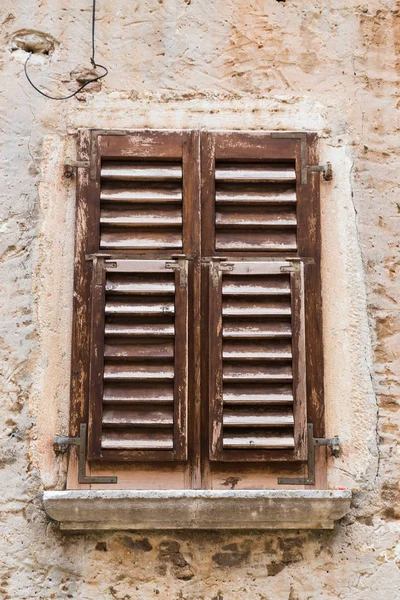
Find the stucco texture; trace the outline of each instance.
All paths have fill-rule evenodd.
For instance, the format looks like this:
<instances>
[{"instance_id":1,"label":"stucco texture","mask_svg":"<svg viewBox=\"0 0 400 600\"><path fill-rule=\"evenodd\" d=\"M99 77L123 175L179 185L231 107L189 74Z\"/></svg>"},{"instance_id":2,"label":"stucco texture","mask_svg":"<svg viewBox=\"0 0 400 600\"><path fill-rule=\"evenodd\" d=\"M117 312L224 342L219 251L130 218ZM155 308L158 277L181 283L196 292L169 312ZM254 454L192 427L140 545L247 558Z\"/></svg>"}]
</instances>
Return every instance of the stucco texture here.
<instances>
[{"instance_id":1,"label":"stucco texture","mask_svg":"<svg viewBox=\"0 0 400 600\"><path fill-rule=\"evenodd\" d=\"M22 71L28 50L32 50L30 74L47 92L57 95L74 90L90 67L90 0L2 0L0 8L0 233L0 362L1 390L0 413L0 595L1 599L176 600L357 600L400 600L400 310L400 243L399 146L400 2L392 0L349 1L203 0L102 0L98 2L97 59L110 68L109 76L71 100L62 103L44 99L29 86ZM41 496L44 489L62 489L65 484L65 460L53 454L53 435L68 432L69 372L73 264L74 182L62 178L65 156L75 157L76 129L83 128L190 128L315 130L320 136L320 160L333 162L334 181L322 184L324 336L328 435L339 435L343 443L342 456L329 464L329 487L352 489L355 495L351 512L332 532L225 532L105 533L63 536L43 512Z\"/></svg>"}]
</instances>

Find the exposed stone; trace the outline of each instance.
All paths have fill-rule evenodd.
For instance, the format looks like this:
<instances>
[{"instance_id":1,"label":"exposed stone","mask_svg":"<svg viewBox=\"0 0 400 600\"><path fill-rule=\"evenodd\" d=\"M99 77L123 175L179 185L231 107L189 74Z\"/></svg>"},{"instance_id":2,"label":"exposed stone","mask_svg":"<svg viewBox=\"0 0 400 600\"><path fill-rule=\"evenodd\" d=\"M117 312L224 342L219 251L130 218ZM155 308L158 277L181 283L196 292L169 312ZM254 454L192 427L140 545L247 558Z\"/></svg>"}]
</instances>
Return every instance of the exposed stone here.
<instances>
[{"instance_id":1,"label":"exposed stone","mask_svg":"<svg viewBox=\"0 0 400 600\"><path fill-rule=\"evenodd\" d=\"M149 538L136 539L126 536L124 536L121 541L127 547L131 549L144 551L145 552L149 552L152 550L152 546L148 539Z\"/></svg>"},{"instance_id":2,"label":"exposed stone","mask_svg":"<svg viewBox=\"0 0 400 600\"><path fill-rule=\"evenodd\" d=\"M95 550L100 551L106 552L108 550L106 542L98 542L96 545Z\"/></svg>"},{"instance_id":3,"label":"exposed stone","mask_svg":"<svg viewBox=\"0 0 400 600\"><path fill-rule=\"evenodd\" d=\"M13 34L11 41L11 50L20 49L33 54L38 54L47 55L52 53L58 43L52 35L40 31L29 29L21 29Z\"/></svg>"}]
</instances>

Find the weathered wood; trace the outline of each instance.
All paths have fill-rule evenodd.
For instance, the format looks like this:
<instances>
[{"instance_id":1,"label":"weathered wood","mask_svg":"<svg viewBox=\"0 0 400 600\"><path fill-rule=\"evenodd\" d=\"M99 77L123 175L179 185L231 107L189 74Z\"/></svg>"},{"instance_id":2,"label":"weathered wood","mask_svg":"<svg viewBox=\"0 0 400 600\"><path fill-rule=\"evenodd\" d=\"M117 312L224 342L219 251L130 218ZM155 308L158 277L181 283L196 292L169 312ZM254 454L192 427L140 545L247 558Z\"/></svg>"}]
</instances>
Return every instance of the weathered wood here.
<instances>
[{"instance_id":1,"label":"weathered wood","mask_svg":"<svg viewBox=\"0 0 400 600\"><path fill-rule=\"evenodd\" d=\"M291 281L297 281L295 274L286 272L294 269L299 272L291 263L283 261L225 261L221 263L217 261L210 264L210 348L217 348L222 345L221 351L213 358L210 382L210 418L217 414L218 423L213 423L213 432L218 438L211 447L210 459L220 461L231 460L230 451L236 449L235 460L250 461L269 460L269 451L274 450L273 461L276 457L276 451L292 449L291 460L303 458L304 449L295 448L294 434L304 430L306 421L300 410L294 411L298 401L300 407L305 401L297 397L301 390L297 384L293 388L292 349L292 338L300 336L300 323L301 287L292 285ZM292 303L297 327L283 314L280 321L275 315L271 322L268 315L261 322L257 306L266 294L273 296L275 302L288 308L288 301ZM247 303L247 316L233 319L224 312L224 304L233 297L243 303L243 297L252 301ZM250 389L256 384L257 393L252 395L243 386L243 381L248 381ZM222 373L222 394L215 384L220 369ZM235 392L236 386L245 400L245 407ZM227 389L234 399L233 403L226 402ZM285 428L287 432L277 435L275 427ZM284 394L277 393L285 381ZM217 327L222 316L222 331ZM270 394L265 393L272 382ZM298 341L294 345L298 356ZM276 403L283 407L277 410ZM272 324L272 338L269 328ZM295 293L296 301L291 298ZM235 431L239 426L240 434Z\"/></svg>"},{"instance_id":2,"label":"weathered wood","mask_svg":"<svg viewBox=\"0 0 400 600\"><path fill-rule=\"evenodd\" d=\"M123 182L104 181L102 183L100 196L102 204L114 207L117 203L121 206L128 204L142 204L146 205L151 204L155 205L167 203L177 204L182 202L182 190L180 185L174 184L160 184L156 185L149 182L145 185L141 185Z\"/></svg>"},{"instance_id":3,"label":"weathered wood","mask_svg":"<svg viewBox=\"0 0 400 600\"><path fill-rule=\"evenodd\" d=\"M73 356L72 417L71 433L76 433L80 420L89 418L90 428L95 422L108 431L101 450L101 461L161 461L186 460L185 436L189 430L190 486L214 486L214 466L208 461L209 445L218 447L218 458L242 470L254 463L304 460L306 449L299 424L306 420L304 374L307 370L308 419L314 422L316 435L323 435L320 268L319 175L309 173L307 185L300 183L300 138L277 139L264 132L245 132L139 132L118 135L81 133L81 160L91 160L95 179L90 179L88 170L78 170L75 306ZM91 339L104 343L104 389L91 394L98 404L88 410L90 314L104 325ZM103 317L90 308L92 299L98 303L90 288L92 263L84 257L100 250L111 254L104 294ZM201 281L201 269L208 275L208 265L200 260L226 255L235 270L223 272L217 316L210 316L214 300L206 280ZM271 262L271 275L262 272L261 259L271 256L285 258L291 255L307 259L304 272L305 295L300 303L294 275L280 274L281 260ZM164 271L165 261L173 261L173 252L183 252L189 259L186 295L178 272ZM170 427L169 438L156 438L144 448L145 440L127 435L124 426L136 435L137 428L147 435ZM272 437L276 427L284 430L282 439L293 439L293 445L265 445L262 439ZM317 164L315 135L308 135L309 164ZM219 340L208 339L207 321L215 320ZM186 381L186 401L176 377ZM211 396L217 387L218 406L212 406ZM159 406L169 418L155 418ZM124 272L128 261L135 274ZM217 414L217 426L207 426ZM215 432L219 429L221 435L216 442ZM90 459L96 456L90 445ZM244 466L243 452L249 453Z\"/></svg>"},{"instance_id":4,"label":"weathered wood","mask_svg":"<svg viewBox=\"0 0 400 600\"><path fill-rule=\"evenodd\" d=\"M221 181L230 183L233 182L245 183L250 182L296 182L296 173L293 165L271 164L267 165L259 164L223 164L219 163L215 170L215 178L217 182Z\"/></svg>"},{"instance_id":5,"label":"weathered wood","mask_svg":"<svg viewBox=\"0 0 400 600\"><path fill-rule=\"evenodd\" d=\"M126 135L112 135L112 131L107 134L101 134L97 136L99 148L99 152L103 157L115 159L119 159L123 158L136 160L140 158L149 160L154 159L180 159L182 155L182 133L178 131L153 131L140 130L126 132Z\"/></svg>"},{"instance_id":6,"label":"weathered wood","mask_svg":"<svg viewBox=\"0 0 400 600\"><path fill-rule=\"evenodd\" d=\"M134 431L108 431L108 428L103 432L101 442L102 449L117 450L173 450L174 444L172 428L170 432L164 432L156 428L157 429L146 429Z\"/></svg>"},{"instance_id":7,"label":"weathered wood","mask_svg":"<svg viewBox=\"0 0 400 600\"><path fill-rule=\"evenodd\" d=\"M324 387L322 329L321 263L321 219L320 196L320 175L316 173L308 173L308 184L297 183L298 203L298 244L300 256L313 259L305 265L304 274L305 300L305 335L307 351L306 359L307 381L307 408L308 418L314 425L314 436L319 437L325 436ZM318 140L316 134L307 134L308 164L318 164ZM300 173L298 173L298 182L300 182Z\"/></svg>"},{"instance_id":8,"label":"weathered wood","mask_svg":"<svg viewBox=\"0 0 400 600\"><path fill-rule=\"evenodd\" d=\"M141 382L118 383L120 382L105 383L103 393L103 404L130 404L134 405L139 404L172 404L174 400L173 389L173 385L166 382L159 384L155 382L147 383L140 381Z\"/></svg>"},{"instance_id":9,"label":"weathered wood","mask_svg":"<svg viewBox=\"0 0 400 600\"><path fill-rule=\"evenodd\" d=\"M153 162L125 162L120 160L111 162L103 161L101 169L101 178L110 180L129 181L179 181L182 177L182 168L181 164Z\"/></svg>"},{"instance_id":10,"label":"weathered wood","mask_svg":"<svg viewBox=\"0 0 400 600\"><path fill-rule=\"evenodd\" d=\"M274 338L291 338L291 326L290 321L260 320L245 321L233 318L233 319L226 319L223 325L223 337L229 339L261 338L265 339Z\"/></svg>"},{"instance_id":11,"label":"weathered wood","mask_svg":"<svg viewBox=\"0 0 400 600\"><path fill-rule=\"evenodd\" d=\"M172 427L173 423L173 411L172 407L158 408L157 410L151 409L147 406L141 407L136 406L133 410L123 407L106 408L103 411L102 423L103 427L120 427L124 428L135 427L155 427L157 428Z\"/></svg>"},{"instance_id":12,"label":"weathered wood","mask_svg":"<svg viewBox=\"0 0 400 600\"><path fill-rule=\"evenodd\" d=\"M182 246L182 237L180 229L169 229L157 226L157 230L151 230L147 228L142 229L138 227L131 231L127 231L123 228L109 230L102 228L100 247L103 250L111 250L116 249L125 250L146 249L169 248L179 250Z\"/></svg>"}]
</instances>

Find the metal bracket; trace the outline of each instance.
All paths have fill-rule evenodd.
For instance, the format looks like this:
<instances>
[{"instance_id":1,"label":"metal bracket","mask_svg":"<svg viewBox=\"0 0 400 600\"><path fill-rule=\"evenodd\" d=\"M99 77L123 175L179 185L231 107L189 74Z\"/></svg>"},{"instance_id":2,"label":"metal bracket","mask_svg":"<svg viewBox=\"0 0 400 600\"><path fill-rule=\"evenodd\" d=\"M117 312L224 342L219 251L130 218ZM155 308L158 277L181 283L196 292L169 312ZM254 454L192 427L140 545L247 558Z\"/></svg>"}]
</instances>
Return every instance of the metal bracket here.
<instances>
[{"instance_id":1,"label":"metal bracket","mask_svg":"<svg viewBox=\"0 0 400 600\"><path fill-rule=\"evenodd\" d=\"M180 287L187 287L188 281L188 260L186 255L172 255L173 261L166 261L165 266L168 269L178 270L180 275L179 279L179 283Z\"/></svg>"},{"instance_id":2,"label":"metal bracket","mask_svg":"<svg viewBox=\"0 0 400 600\"><path fill-rule=\"evenodd\" d=\"M94 254L89 254L85 255L85 260L88 261L93 261L99 259L107 259L111 258L111 255L110 254L102 253L92 253Z\"/></svg>"},{"instance_id":3,"label":"metal bracket","mask_svg":"<svg viewBox=\"0 0 400 600\"><path fill-rule=\"evenodd\" d=\"M340 453L340 442L339 438L314 438L313 431L313 424L309 423L307 426L308 444L308 450L307 469L308 475L304 478L278 478L278 484L285 485L315 485L315 446L329 446L330 450L332 456L338 457Z\"/></svg>"},{"instance_id":4,"label":"metal bracket","mask_svg":"<svg viewBox=\"0 0 400 600\"><path fill-rule=\"evenodd\" d=\"M306 185L308 182L308 172L322 172L325 181L331 181L333 177L333 172L331 162L321 165L308 165L308 155L307 136L306 132L271 132L271 138L281 138L296 139L300 140L300 161L301 183Z\"/></svg>"},{"instance_id":5,"label":"metal bracket","mask_svg":"<svg viewBox=\"0 0 400 600\"><path fill-rule=\"evenodd\" d=\"M87 445L87 424L81 422L80 427L80 437L67 437L55 436L53 445L55 452L61 452L63 446L73 445L78 446L79 450L78 459L78 482L82 484L113 484L117 483L117 477L113 476L88 476L86 473Z\"/></svg>"},{"instance_id":6,"label":"metal bracket","mask_svg":"<svg viewBox=\"0 0 400 600\"><path fill-rule=\"evenodd\" d=\"M220 275L223 271L227 272L232 271L234 266L233 263L226 262L228 259L224 257L214 257L209 260L209 262L211 269L211 274L212 284L214 288L218 289L220 281Z\"/></svg>"},{"instance_id":7,"label":"metal bracket","mask_svg":"<svg viewBox=\"0 0 400 600\"><path fill-rule=\"evenodd\" d=\"M333 172L332 165L328 160L328 162L322 165L307 165L307 168L309 172L322 172L323 178L326 181L331 181L333 178Z\"/></svg>"},{"instance_id":8,"label":"metal bracket","mask_svg":"<svg viewBox=\"0 0 400 600\"><path fill-rule=\"evenodd\" d=\"M75 173L75 169L80 168L89 168L90 166L90 161L85 161L73 160L68 157L67 157L65 162L64 169L64 177L67 178L71 178L73 177Z\"/></svg>"}]
</instances>

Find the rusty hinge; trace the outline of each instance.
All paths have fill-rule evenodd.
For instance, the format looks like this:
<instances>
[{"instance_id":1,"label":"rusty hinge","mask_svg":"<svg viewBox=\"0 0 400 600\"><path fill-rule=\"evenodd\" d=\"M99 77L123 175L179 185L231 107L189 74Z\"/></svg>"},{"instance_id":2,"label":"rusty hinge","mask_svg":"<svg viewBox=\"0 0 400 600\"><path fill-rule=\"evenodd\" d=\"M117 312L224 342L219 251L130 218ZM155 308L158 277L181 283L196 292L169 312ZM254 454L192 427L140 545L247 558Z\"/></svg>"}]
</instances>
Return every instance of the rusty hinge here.
<instances>
[{"instance_id":1,"label":"rusty hinge","mask_svg":"<svg viewBox=\"0 0 400 600\"><path fill-rule=\"evenodd\" d=\"M90 166L90 161L84 161L74 160L67 157L64 166L64 177L68 178L72 178L73 177L75 173L75 169L80 168L89 168Z\"/></svg>"},{"instance_id":2,"label":"rusty hinge","mask_svg":"<svg viewBox=\"0 0 400 600\"><path fill-rule=\"evenodd\" d=\"M309 423L307 427L308 445L307 471L308 473L307 477L293 478L278 478L278 484L287 485L315 485L315 446L329 446L330 451L332 456L338 457L340 453L340 441L338 437L332 438L314 438L313 431L313 424Z\"/></svg>"},{"instance_id":3,"label":"rusty hinge","mask_svg":"<svg viewBox=\"0 0 400 600\"><path fill-rule=\"evenodd\" d=\"M332 165L328 160L328 162L322 165L307 165L307 168L309 172L322 172L323 178L326 181L331 181L333 178L333 172Z\"/></svg>"},{"instance_id":4,"label":"rusty hinge","mask_svg":"<svg viewBox=\"0 0 400 600\"><path fill-rule=\"evenodd\" d=\"M331 181L333 177L333 172L331 162L321 165L308 165L308 157L307 134L306 132L283 132L271 132L271 138L278 138L296 139L300 140L300 164L301 184L307 184L308 180L308 172L322 172L325 181Z\"/></svg>"},{"instance_id":5,"label":"rusty hinge","mask_svg":"<svg viewBox=\"0 0 400 600\"><path fill-rule=\"evenodd\" d=\"M179 271L179 287L187 287L188 281L188 258L184 255L172 255L173 261L166 261L165 266L167 269L171 269Z\"/></svg>"},{"instance_id":6,"label":"rusty hinge","mask_svg":"<svg viewBox=\"0 0 400 600\"><path fill-rule=\"evenodd\" d=\"M80 437L67 437L55 436L53 445L55 452L62 452L63 445L64 446L74 445L79 447L78 462L78 482L82 484L115 484L118 480L116 476L89 476L86 474L87 444L87 424L81 422L80 427Z\"/></svg>"}]
</instances>

